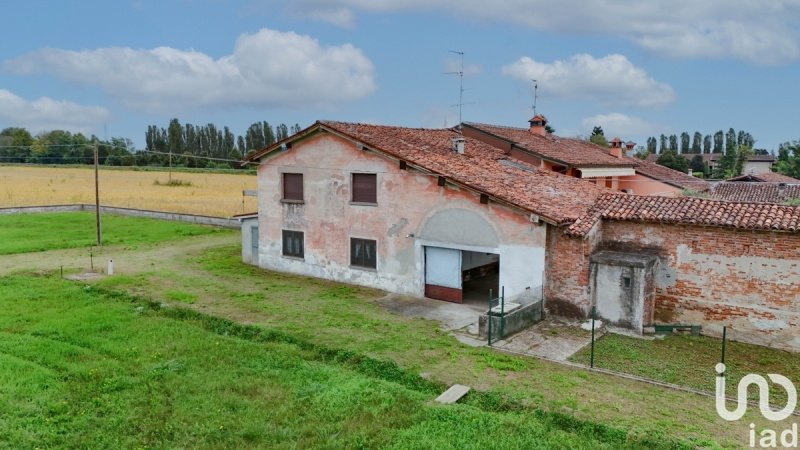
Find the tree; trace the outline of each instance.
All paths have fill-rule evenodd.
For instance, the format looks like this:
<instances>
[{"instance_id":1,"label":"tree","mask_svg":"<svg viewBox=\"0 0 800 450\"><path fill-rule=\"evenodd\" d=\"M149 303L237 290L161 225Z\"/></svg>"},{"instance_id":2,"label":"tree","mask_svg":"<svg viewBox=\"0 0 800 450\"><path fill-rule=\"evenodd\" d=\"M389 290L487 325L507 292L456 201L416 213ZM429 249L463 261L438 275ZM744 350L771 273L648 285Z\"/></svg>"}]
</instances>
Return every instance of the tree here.
<instances>
[{"instance_id":1,"label":"tree","mask_svg":"<svg viewBox=\"0 0 800 450\"><path fill-rule=\"evenodd\" d=\"M703 137L701 133L696 131L693 136L693 139L691 149L691 153L695 154L699 154L702 153L702 145Z\"/></svg>"},{"instance_id":2,"label":"tree","mask_svg":"<svg viewBox=\"0 0 800 450\"><path fill-rule=\"evenodd\" d=\"M725 136L725 153L731 152L735 152L737 146L736 133L734 129L730 128Z\"/></svg>"},{"instance_id":3,"label":"tree","mask_svg":"<svg viewBox=\"0 0 800 450\"><path fill-rule=\"evenodd\" d=\"M640 145L636 147L636 148L633 155L635 157L642 160L646 160L647 158L651 153L648 148Z\"/></svg>"},{"instance_id":4,"label":"tree","mask_svg":"<svg viewBox=\"0 0 800 450\"><path fill-rule=\"evenodd\" d=\"M661 134L659 138L660 142L659 153L661 154L668 150L667 141L667 137L663 134Z\"/></svg>"},{"instance_id":5,"label":"tree","mask_svg":"<svg viewBox=\"0 0 800 450\"><path fill-rule=\"evenodd\" d=\"M703 140L703 153L707 153L705 154L711 153L712 143L712 139L711 135L706 135Z\"/></svg>"},{"instance_id":6,"label":"tree","mask_svg":"<svg viewBox=\"0 0 800 450\"><path fill-rule=\"evenodd\" d=\"M705 165L701 154L695 154L692 158L689 163L689 168L692 170L693 174L701 174L705 175Z\"/></svg>"},{"instance_id":7,"label":"tree","mask_svg":"<svg viewBox=\"0 0 800 450\"><path fill-rule=\"evenodd\" d=\"M777 170L778 172L791 177L800 178L800 141L797 140L793 141L789 141L779 144Z\"/></svg>"},{"instance_id":8,"label":"tree","mask_svg":"<svg viewBox=\"0 0 800 450\"><path fill-rule=\"evenodd\" d=\"M653 154L657 153L657 142L656 138L651 136L652 137L648 137L647 142L647 149L648 153Z\"/></svg>"},{"instance_id":9,"label":"tree","mask_svg":"<svg viewBox=\"0 0 800 450\"><path fill-rule=\"evenodd\" d=\"M723 153L723 137L724 135L721 129L714 134L713 140L714 144L713 149L713 153Z\"/></svg>"},{"instance_id":10,"label":"tree","mask_svg":"<svg viewBox=\"0 0 800 450\"><path fill-rule=\"evenodd\" d=\"M676 151L671 149L667 149L666 151L662 152L657 160L657 164L677 170L685 173L688 172L688 164L686 160L682 155L678 155Z\"/></svg>"},{"instance_id":11,"label":"tree","mask_svg":"<svg viewBox=\"0 0 800 450\"><path fill-rule=\"evenodd\" d=\"M754 151L750 147L743 145L737 145L736 152L736 156L733 176L738 176L743 174L743 169L746 163L750 157L754 155Z\"/></svg>"},{"instance_id":12,"label":"tree","mask_svg":"<svg viewBox=\"0 0 800 450\"><path fill-rule=\"evenodd\" d=\"M680 153L683 154L688 154L690 151L690 137L688 133L684 131L684 132L681 133L680 138Z\"/></svg>"},{"instance_id":13,"label":"tree","mask_svg":"<svg viewBox=\"0 0 800 450\"><path fill-rule=\"evenodd\" d=\"M678 150L678 140L677 135L673 134L669 136L669 149L675 151L677 154Z\"/></svg>"},{"instance_id":14,"label":"tree","mask_svg":"<svg viewBox=\"0 0 800 450\"><path fill-rule=\"evenodd\" d=\"M171 119L167 129L167 147L169 152L175 154L183 154L185 146L184 141L183 128L177 118Z\"/></svg>"}]
</instances>

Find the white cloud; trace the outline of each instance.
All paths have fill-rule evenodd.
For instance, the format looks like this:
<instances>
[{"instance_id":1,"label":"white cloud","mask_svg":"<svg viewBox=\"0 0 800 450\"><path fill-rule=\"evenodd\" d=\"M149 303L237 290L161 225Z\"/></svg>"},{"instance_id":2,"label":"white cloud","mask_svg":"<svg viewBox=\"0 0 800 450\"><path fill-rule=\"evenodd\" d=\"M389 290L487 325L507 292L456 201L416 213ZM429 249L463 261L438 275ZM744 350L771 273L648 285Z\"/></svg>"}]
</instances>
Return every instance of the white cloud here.
<instances>
[{"instance_id":1,"label":"white cloud","mask_svg":"<svg viewBox=\"0 0 800 450\"><path fill-rule=\"evenodd\" d=\"M215 106L292 107L299 108L310 105L324 105L353 100L366 96L375 90L374 67L371 61L358 49L349 44L337 46L323 46L310 36L261 28L257 33L240 35L231 54L215 59L201 52L164 47L145 50L118 47L79 51L56 49L42 49L5 62L4 70L19 74L48 73L76 83L99 86L112 96L133 108L155 112L168 112L186 108Z\"/></svg>"},{"instance_id":2,"label":"white cloud","mask_svg":"<svg viewBox=\"0 0 800 450\"><path fill-rule=\"evenodd\" d=\"M107 109L97 106L86 106L71 102L55 100L47 97L43 97L30 101L18 96L7 90L0 88L0 123L27 128L34 133L40 131L58 129L87 133L97 129L110 118L111 114Z\"/></svg>"},{"instance_id":3,"label":"white cloud","mask_svg":"<svg viewBox=\"0 0 800 450\"><path fill-rule=\"evenodd\" d=\"M530 83L531 79L537 79L540 92L551 94L561 98L581 100L593 100L608 105L620 105L646 107L660 106L672 102L675 96L672 87L656 81L642 69L635 66L623 55L613 54L598 59L586 54L578 54L567 60L558 60L551 63L540 63L526 56L502 68L502 74Z\"/></svg>"},{"instance_id":4,"label":"white cloud","mask_svg":"<svg viewBox=\"0 0 800 450\"><path fill-rule=\"evenodd\" d=\"M716 0L656 0L641 2L623 2L612 0L496 0L488 3L484 0L295 0L290 8L296 11L312 11L319 17L346 17L346 26L353 26L356 11L384 13L400 11L439 11L478 19L520 24L539 30L553 32L619 36L658 53L685 58L732 58L762 64L775 64L788 63L800 57L800 43L796 24L800 19L800 3L796 0L772 0L768 2Z\"/></svg>"},{"instance_id":5,"label":"white cloud","mask_svg":"<svg viewBox=\"0 0 800 450\"><path fill-rule=\"evenodd\" d=\"M632 136L642 136L658 134L663 131L663 127L649 123L639 118L630 116L620 113L613 112L608 114L599 114L582 120L582 124L584 129L590 132L594 126L602 126L605 136L609 139L615 137L619 137L625 140Z\"/></svg>"}]
</instances>

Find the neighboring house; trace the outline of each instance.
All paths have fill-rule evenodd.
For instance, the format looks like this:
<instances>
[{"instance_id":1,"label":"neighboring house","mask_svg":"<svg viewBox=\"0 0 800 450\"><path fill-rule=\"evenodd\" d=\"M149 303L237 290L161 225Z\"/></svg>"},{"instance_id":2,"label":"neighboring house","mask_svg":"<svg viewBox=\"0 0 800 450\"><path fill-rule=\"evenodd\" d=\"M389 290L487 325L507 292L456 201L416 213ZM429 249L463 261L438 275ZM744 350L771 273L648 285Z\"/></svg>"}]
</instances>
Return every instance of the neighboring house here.
<instances>
[{"instance_id":1,"label":"neighboring house","mask_svg":"<svg viewBox=\"0 0 800 450\"><path fill-rule=\"evenodd\" d=\"M625 192L646 195L679 195L686 189L697 191L705 191L710 187L706 182L690 175L649 162L626 156L623 142L617 138L613 139L609 148L604 148L589 142L578 139L559 137L545 132L546 120L543 115L537 115L529 120L530 128L518 128L478 123L463 123L462 128L464 135L483 141L500 149L510 156L540 168L583 179L608 188Z\"/></svg>"},{"instance_id":2,"label":"neighboring house","mask_svg":"<svg viewBox=\"0 0 800 450\"><path fill-rule=\"evenodd\" d=\"M742 173L747 174L755 174L770 173L777 159L772 155L751 155L745 163L743 167ZM720 153L702 153L701 156L704 163L709 171L713 171L721 161L724 155ZM647 158L647 162L655 163L660 155L658 154L650 154ZM697 154L678 154L689 161Z\"/></svg>"},{"instance_id":3,"label":"neighboring house","mask_svg":"<svg viewBox=\"0 0 800 450\"><path fill-rule=\"evenodd\" d=\"M387 291L459 302L469 298L488 299L488 289L504 288L509 298L543 286L547 224L560 225L571 223L590 208L596 198L607 190L594 184L533 167L496 148L448 129L430 130L334 122L317 122L312 126L247 158L258 163L259 238L258 263L261 267L379 288ZM496 279L475 279L494 275Z\"/></svg>"},{"instance_id":4,"label":"neighboring house","mask_svg":"<svg viewBox=\"0 0 800 450\"><path fill-rule=\"evenodd\" d=\"M729 182L750 182L773 183L800 184L800 180L792 177L774 172L763 172L765 173L747 174L725 180Z\"/></svg>"},{"instance_id":5,"label":"neighboring house","mask_svg":"<svg viewBox=\"0 0 800 450\"><path fill-rule=\"evenodd\" d=\"M502 148L448 129L431 130L335 122L316 122L312 126L247 158L258 165L258 265L265 268L368 286L392 292L459 302L486 302L489 291L504 288L509 299L541 288L548 313L586 319L595 305L598 315L610 323L639 331L652 324L702 325L704 334L718 335L724 325L731 327L729 338L800 351L800 207L721 201L690 197L628 195L579 178L577 171L602 168L593 165L567 166L568 175L559 174L515 144ZM601 166L611 171L642 168L612 154L621 164ZM607 178L631 176L606 173Z\"/></svg>"}]
</instances>

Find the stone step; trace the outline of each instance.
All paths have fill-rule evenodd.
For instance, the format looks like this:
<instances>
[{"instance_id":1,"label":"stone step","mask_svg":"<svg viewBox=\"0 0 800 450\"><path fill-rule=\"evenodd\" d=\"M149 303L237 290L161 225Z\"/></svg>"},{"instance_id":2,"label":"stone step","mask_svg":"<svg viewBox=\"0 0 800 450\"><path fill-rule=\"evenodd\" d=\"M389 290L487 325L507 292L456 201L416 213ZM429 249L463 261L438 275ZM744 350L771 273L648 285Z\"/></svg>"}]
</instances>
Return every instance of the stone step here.
<instances>
[{"instance_id":1,"label":"stone step","mask_svg":"<svg viewBox=\"0 0 800 450\"><path fill-rule=\"evenodd\" d=\"M460 399L470 391L470 387L458 384L455 384L434 400L437 402L443 404L451 404L456 402Z\"/></svg>"}]
</instances>

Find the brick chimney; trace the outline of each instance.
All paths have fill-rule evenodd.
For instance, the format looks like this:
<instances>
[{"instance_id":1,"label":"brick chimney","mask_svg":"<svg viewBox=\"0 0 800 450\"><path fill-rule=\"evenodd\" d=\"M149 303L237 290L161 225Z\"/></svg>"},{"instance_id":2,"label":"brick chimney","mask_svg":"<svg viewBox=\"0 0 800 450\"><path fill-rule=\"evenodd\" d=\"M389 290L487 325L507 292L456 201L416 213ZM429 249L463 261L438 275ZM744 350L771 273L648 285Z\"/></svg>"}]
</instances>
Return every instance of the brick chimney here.
<instances>
[{"instance_id":1,"label":"brick chimney","mask_svg":"<svg viewBox=\"0 0 800 450\"><path fill-rule=\"evenodd\" d=\"M623 143L621 139L616 137L610 141L610 148L609 153L613 156L618 158L622 158L623 152L622 147Z\"/></svg>"},{"instance_id":2,"label":"brick chimney","mask_svg":"<svg viewBox=\"0 0 800 450\"><path fill-rule=\"evenodd\" d=\"M529 120L530 127L529 130L531 133L536 134L542 136L546 136L547 133L545 128L547 123L547 119L543 115L537 114Z\"/></svg>"}]
</instances>

